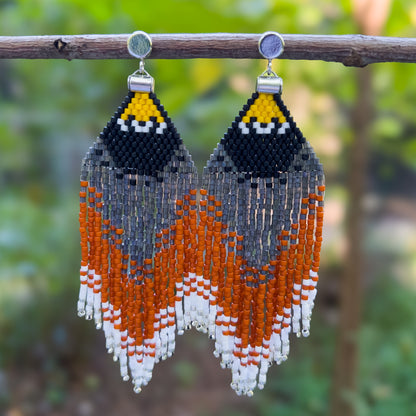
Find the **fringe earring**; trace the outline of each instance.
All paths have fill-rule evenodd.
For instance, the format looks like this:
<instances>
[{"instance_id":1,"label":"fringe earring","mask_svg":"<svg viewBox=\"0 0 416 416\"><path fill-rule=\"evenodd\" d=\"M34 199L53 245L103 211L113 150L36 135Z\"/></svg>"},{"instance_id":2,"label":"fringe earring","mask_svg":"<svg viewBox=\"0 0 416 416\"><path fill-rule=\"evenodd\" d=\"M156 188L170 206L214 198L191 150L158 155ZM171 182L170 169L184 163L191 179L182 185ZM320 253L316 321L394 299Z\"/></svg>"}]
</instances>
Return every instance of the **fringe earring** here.
<instances>
[{"instance_id":1,"label":"fringe earring","mask_svg":"<svg viewBox=\"0 0 416 416\"><path fill-rule=\"evenodd\" d=\"M197 211L196 195L197 173L192 160L172 122L153 91L155 80L145 71L143 59L151 53L151 37L140 31L132 34L128 41L129 52L140 60L140 69L128 77L128 95L84 158L81 171L80 211L81 261L78 315L95 321L97 328L103 328L108 352L114 354L114 361L119 360L122 379L128 381L130 372L136 393L151 380L154 364L172 355L175 347L175 331L183 333L185 322L183 308L183 277L188 271L186 247L194 245Z\"/></svg>"},{"instance_id":2,"label":"fringe earring","mask_svg":"<svg viewBox=\"0 0 416 416\"><path fill-rule=\"evenodd\" d=\"M289 353L289 333L294 332L298 337L309 335L311 314L315 299L322 239L324 184L324 175L322 167L312 148L297 126L281 98L282 80L272 71L271 62L283 52L284 42L280 35L274 32L266 32L259 41L259 51L268 61L268 68L257 80L257 90L247 102L212 154L203 172L200 208L200 233L206 244L198 251L201 259L204 251L204 270L198 273L210 278L209 307L205 306L201 323L207 322L209 334L215 341L215 355L222 358L221 365L232 369L232 387L239 394L252 395L255 387L263 389L268 368L274 361L278 364L286 360Z\"/></svg>"}]
</instances>

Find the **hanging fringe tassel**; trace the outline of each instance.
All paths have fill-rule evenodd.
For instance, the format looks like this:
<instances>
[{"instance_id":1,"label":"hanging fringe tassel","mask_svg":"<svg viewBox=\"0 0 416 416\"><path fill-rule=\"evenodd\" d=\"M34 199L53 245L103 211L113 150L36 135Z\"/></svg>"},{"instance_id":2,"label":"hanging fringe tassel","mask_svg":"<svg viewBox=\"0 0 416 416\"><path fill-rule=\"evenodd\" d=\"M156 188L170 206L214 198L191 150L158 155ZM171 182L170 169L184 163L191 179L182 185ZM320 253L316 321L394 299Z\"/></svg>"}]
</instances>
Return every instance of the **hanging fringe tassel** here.
<instances>
[{"instance_id":1,"label":"hanging fringe tassel","mask_svg":"<svg viewBox=\"0 0 416 416\"><path fill-rule=\"evenodd\" d=\"M125 381L131 375L136 393L150 381L154 364L172 355L175 348L175 331L183 333L186 318L183 309L183 279L192 274L187 262L185 248L194 243L194 232L196 228L196 199L197 179L195 167L173 124L153 93L131 92L87 154L82 164L80 202L81 263L78 314L94 320L98 329L103 325L108 353L114 354L114 361L119 360L121 376Z\"/></svg>"},{"instance_id":2,"label":"hanging fringe tassel","mask_svg":"<svg viewBox=\"0 0 416 416\"><path fill-rule=\"evenodd\" d=\"M201 322L208 322L209 335L215 339L215 356L221 356L221 365L232 369L232 386L238 394L252 395L255 387L263 389L269 365L274 362L278 364L286 360L289 353L289 333L293 332L308 337L318 278L323 219L324 175L318 159L291 117L279 94L268 94L255 92L215 150L204 171L200 207L200 227L206 231L198 234L206 242L197 246L205 252L204 279L211 276L209 312L205 312Z\"/></svg>"}]
</instances>

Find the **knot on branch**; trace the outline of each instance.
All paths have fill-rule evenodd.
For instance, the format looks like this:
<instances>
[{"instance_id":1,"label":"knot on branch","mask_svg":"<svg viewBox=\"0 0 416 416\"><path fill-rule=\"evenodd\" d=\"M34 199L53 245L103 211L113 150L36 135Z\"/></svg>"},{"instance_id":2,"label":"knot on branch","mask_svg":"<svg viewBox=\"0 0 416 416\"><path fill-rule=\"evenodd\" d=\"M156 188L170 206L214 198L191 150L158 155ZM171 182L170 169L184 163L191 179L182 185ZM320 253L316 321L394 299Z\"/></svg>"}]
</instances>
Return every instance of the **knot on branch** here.
<instances>
[{"instance_id":1,"label":"knot on branch","mask_svg":"<svg viewBox=\"0 0 416 416\"><path fill-rule=\"evenodd\" d=\"M355 49L351 49L351 50L350 54L346 57L344 58L342 62L344 66L351 67L364 67L368 65L368 63L361 53L356 51Z\"/></svg>"},{"instance_id":2,"label":"knot on branch","mask_svg":"<svg viewBox=\"0 0 416 416\"><path fill-rule=\"evenodd\" d=\"M60 38L56 40L55 40L53 44L54 44L55 48L57 49L59 53L62 53L67 44L67 42L65 42Z\"/></svg>"}]
</instances>

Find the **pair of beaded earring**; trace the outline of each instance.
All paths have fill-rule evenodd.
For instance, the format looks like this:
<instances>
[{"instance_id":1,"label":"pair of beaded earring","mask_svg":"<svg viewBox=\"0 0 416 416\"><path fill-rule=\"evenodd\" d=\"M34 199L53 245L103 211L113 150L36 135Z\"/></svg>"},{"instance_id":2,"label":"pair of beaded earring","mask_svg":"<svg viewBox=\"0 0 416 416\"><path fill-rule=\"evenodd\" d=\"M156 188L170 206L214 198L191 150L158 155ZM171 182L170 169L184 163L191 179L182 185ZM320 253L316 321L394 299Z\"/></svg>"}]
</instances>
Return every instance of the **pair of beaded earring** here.
<instances>
[{"instance_id":1,"label":"pair of beaded earring","mask_svg":"<svg viewBox=\"0 0 416 416\"><path fill-rule=\"evenodd\" d=\"M258 77L256 90L219 143L208 161L200 181L191 157L170 118L153 91L155 80L145 71L143 60L151 52L151 39L145 32L135 32L128 40L129 53L141 60L139 70L128 77L128 95L86 155L82 163L80 202L81 265L78 315L95 320L96 326L104 329L107 350L119 361L122 380L132 379L136 393L150 381L154 364L172 355L175 348L175 335L193 327L215 339L215 355L221 358L221 366L232 369L232 388L239 394L252 395L255 388L263 389L269 365L286 361L289 351L289 333L308 336L318 277L323 220L324 176L322 167L312 148L296 125L281 98L282 80L272 71L271 62L283 52L284 41L276 32L267 32L260 38L259 51L269 61L266 71Z\"/></svg>"}]
</instances>

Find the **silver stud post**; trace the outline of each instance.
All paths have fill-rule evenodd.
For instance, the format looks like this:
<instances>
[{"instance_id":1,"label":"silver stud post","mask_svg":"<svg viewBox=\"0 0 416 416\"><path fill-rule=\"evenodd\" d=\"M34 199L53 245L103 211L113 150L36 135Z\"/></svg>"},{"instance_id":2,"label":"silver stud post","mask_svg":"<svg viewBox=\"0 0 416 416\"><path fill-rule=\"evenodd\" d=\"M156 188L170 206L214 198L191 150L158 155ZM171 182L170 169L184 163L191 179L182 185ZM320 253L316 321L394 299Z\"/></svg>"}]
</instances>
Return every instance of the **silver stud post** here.
<instances>
[{"instance_id":1,"label":"silver stud post","mask_svg":"<svg viewBox=\"0 0 416 416\"><path fill-rule=\"evenodd\" d=\"M257 92L277 94L281 94L283 83L282 79L272 70L272 60L281 55L284 49L284 41L281 35L276 32L265 32L261 37L259 41L259 51L262 56L268 60L267 68L257 79L257 84L256 88Z\"/></svg>"},{"instance_id":2,"label":"silver stud post","mask_svg":"<svg viewBox=\"0 0 416 416\"><path fill-rule=\"evenodd\" d=\"M128 90L135 92L147 92L149 93L154 91L154 80L144 68L144 60L150 53L152 49L152 41L149 35L142 31L136 31L127 39L127 47L130 54L140 60L139 69L128 77Z\"/></svg>"}]
</instances>

